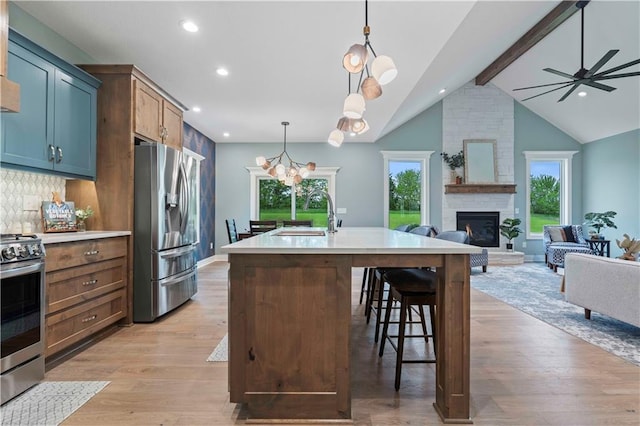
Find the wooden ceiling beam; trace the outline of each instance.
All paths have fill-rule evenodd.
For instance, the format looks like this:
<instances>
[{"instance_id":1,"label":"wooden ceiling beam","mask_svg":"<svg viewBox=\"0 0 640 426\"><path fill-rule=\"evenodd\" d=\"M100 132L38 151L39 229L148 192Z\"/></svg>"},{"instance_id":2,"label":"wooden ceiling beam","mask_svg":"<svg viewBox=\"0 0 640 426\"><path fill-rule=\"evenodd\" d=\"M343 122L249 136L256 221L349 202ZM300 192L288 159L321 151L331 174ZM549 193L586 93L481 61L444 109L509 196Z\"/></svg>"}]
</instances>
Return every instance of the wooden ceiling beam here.
<instances>
[{"instance_id":1,"label":"wooden ceiling beam","mask_svg":"<svg viewBox=\"0 0 640 426\"><path fill-rule=\"evenodd\" d=\"M537 23L526 33L493 62L478 75L475 80L476 85L484 85L490 81L503 70L517 59L575 13L576 13L590 1L561 1L558 5Z\"/></svg>"}]
</instances>

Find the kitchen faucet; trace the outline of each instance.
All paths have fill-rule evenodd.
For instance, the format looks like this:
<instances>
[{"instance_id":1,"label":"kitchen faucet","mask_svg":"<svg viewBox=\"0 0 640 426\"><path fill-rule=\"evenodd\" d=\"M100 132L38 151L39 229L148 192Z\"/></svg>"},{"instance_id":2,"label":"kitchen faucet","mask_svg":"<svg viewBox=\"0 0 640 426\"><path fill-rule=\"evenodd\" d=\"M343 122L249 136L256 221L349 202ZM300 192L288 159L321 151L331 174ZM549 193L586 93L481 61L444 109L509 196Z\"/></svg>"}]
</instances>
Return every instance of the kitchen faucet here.
<instances>
[{"instance_id":1,"label":"kitchen faucet","mask_svg":"<svg viewBox=\"0 0 640 426\"><path fill-rule=\"evenodd\" d=\"M335 224L335 213L334 204L332 199L330 195L327 191L319 189L315 189L309 193L303 209L307 210L312 195L317 194L321 194L325 195L327 199L329 204L328 227L328 232L333 233L337 232Z\"/></svg>"}]
</instances>

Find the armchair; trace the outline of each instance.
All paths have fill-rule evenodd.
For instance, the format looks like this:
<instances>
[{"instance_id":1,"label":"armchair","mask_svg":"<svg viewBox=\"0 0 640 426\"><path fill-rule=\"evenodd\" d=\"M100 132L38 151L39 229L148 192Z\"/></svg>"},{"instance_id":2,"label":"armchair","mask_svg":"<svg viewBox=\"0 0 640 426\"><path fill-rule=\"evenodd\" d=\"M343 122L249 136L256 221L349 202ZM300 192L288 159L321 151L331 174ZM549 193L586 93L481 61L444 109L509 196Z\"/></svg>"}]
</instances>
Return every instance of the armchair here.
<instances>
[{"instance_id":1,"label":"armchair","mask_svg":"<svg viewBox=\"0 0 640 426\"><path fill-rule=\"evenodd\" d=\"M543 240L545 255L545 263L556 272L558 267L564 267L564 258L567 253L581 253L592 254L592 250L584 237L583 230L581 225L544 225L543 230Z\"/></svg>"}]
</instances>

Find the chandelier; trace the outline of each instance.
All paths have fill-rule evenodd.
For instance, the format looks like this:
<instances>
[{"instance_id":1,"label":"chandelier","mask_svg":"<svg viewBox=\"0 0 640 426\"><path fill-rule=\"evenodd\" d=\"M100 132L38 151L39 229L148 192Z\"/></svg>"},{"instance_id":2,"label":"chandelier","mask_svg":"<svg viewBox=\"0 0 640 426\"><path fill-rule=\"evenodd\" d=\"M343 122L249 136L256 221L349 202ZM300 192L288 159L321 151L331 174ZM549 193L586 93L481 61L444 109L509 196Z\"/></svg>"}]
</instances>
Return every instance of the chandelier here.
<instances>
[{"instance_id":1,"label":"chandelier","mask_svg":"<svg viewBox=\"0 0 640 426\"><path fill-rule=\"evenodd\" d=\"M305 164L294 161L287 152L286 147L286 127L291 123L284 121L280 123L284 126L284 146L283 150L280 154L270 158L266 158L263 156L256 157L256 164L266 170L269 175L273 177L277 177L279 181L289 186L300 183L305 178L309 176L309 173L316 169L316 165L313 161ZM289 165L283 164L283 160L288 161Z\"/></svg>"},{"instance_id":2,"label":"chandelier","mask_svg":"<svg viewBox=\"0 0 640 426\"><path fill-rule=\"evenodd\" d=\"M344 139L344 131L356 134L362 134L370 128L363 116L366 107L365 100L374 100L382 95L382 86L387 84L397 77L397 69L393 61L390 57L383 55L377 56L369 40L370 30L368 23L368 0L365 0L365 24L363 31L365 39L363 44L355 44L351 46L343 58L342 64L349 74L349 91L343 106L343 115L339 120L337 126L329 135L328 142L334 146L340 146ZM351 75L360 73L358 84L358 88L360 92L351 93ZM370 51L374 58L371 65L371 72L368 63Z\"/></svg>"}]
</instances>

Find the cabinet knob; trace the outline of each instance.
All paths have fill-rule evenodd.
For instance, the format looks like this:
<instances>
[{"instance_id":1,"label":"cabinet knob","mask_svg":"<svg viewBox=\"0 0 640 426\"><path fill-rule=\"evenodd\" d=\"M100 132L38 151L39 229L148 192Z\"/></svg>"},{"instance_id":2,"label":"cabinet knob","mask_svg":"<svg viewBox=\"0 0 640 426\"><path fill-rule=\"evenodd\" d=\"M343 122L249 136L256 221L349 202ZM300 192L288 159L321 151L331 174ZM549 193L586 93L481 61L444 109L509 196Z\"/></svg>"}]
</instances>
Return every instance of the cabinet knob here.
<instances>
[{"instance_id":1,"label":"cabinet knob","mask_svg":"<svg viewBox=\"0 0 640 426\"><path fill-rule=\"evenodd\" d=\"M88 286L97 284L98 280L96 279L91 279L93 280L86 281L81 284L84 286Z\"/></svg>"},{"instance_id":2,"label":"cabinet knob","mask_svg":"<svg viewBox=\"0 0 640 426\"><path fill-rule=\"evenodd\" d=\"M53 145L49 145L49 161L54 161L55 159L55 148Z\"/></svg>"},{"instance_id":3,"label":"cabinet knob","mask_svg":"<svg viewBox=\"0 0 640 426\"><path fill-rule=\"evenodd\" d=\"M61 147L57 147L57 157L56 162L58 163L62 162L63 158L63 151Z\"/></svg>"},{"instance_id":4,"label":"cabinet knob","mask_svg":"<svg viewBox=\"0 0 640 426\"><path fill-rule=\"evenodd\" d=\"M85 257L86 256L90 256L97 255L99 252L99 250L92 250L84 252Z\"/></svg>"}]
</instances>

